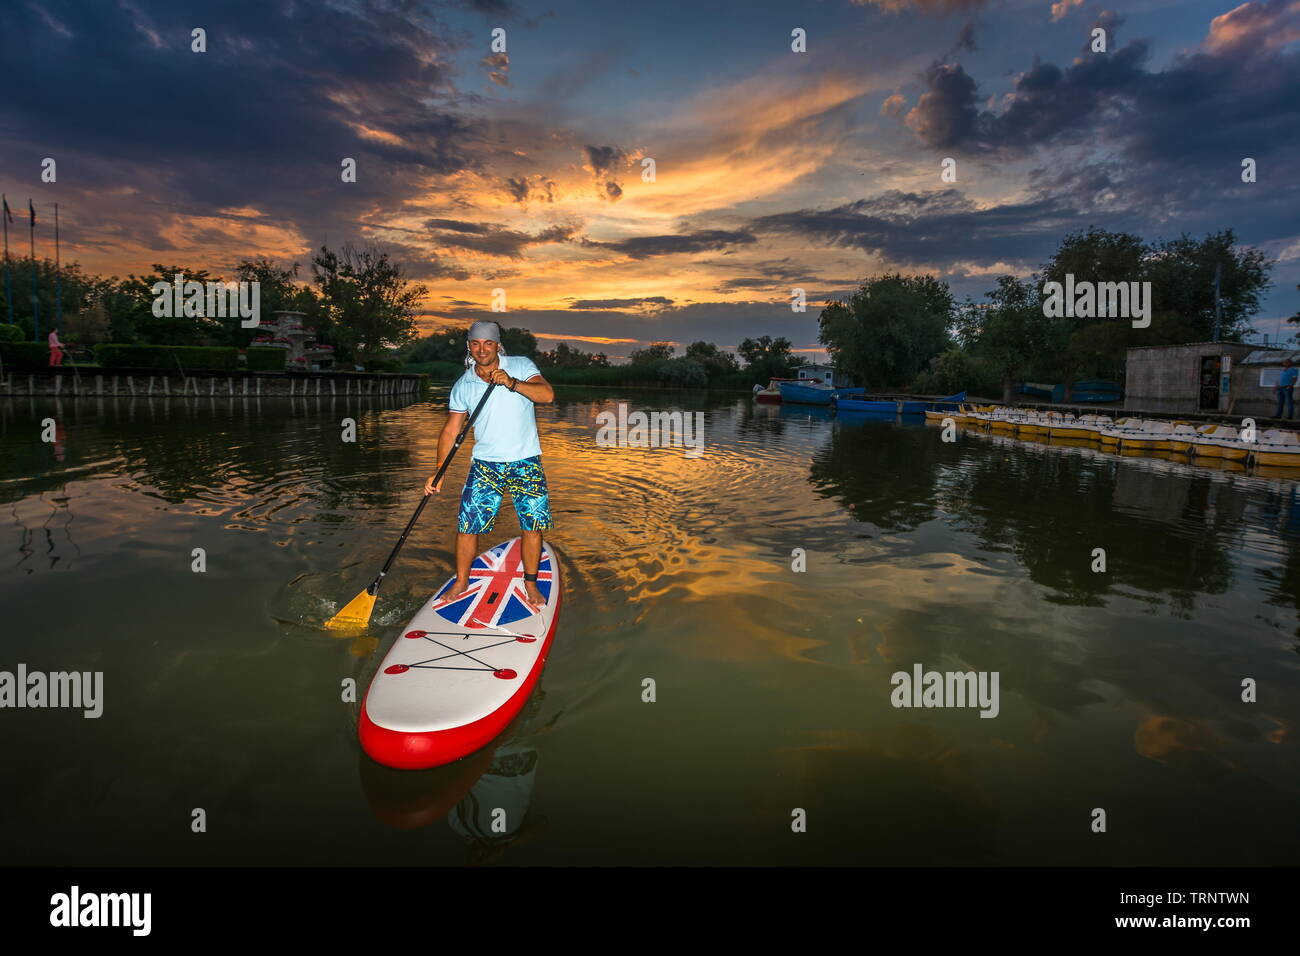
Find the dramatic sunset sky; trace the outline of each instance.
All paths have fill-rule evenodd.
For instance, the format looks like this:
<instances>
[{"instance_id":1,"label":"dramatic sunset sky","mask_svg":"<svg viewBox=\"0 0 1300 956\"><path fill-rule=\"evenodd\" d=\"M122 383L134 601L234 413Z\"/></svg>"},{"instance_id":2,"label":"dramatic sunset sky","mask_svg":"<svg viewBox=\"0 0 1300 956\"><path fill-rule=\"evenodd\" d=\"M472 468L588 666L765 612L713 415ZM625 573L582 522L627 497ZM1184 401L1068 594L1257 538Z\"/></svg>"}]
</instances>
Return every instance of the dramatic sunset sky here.
<instances>
[{"instance_id":1,"label":"dramatic sunset sky","mask_svg":"<svg viewBox=\"0 0 1300 956\"><path fill-rule=\"evenodd\" d=\"M125 276L158 263L199 266L227 276L241 258L260 256L304 266L321 243L376 242L430 289L420 324L429 330L487 315L493 287L508 293L506 324L532 328L545 348L560 340L619 356L651 340L708 340L731 349L747 335L784 335L815 356L819 303L884 270L937 273L961 297L984 294L1004 271L1025 276L1047 258L1067 231L1092 225L1159 238L1226 228L1280 260L1256 327L1271 336L1300 303L1300 0L1143 0L1111 6L1086 0L807 0L803 2L374 2L286 0L6 0L0 20L4 99L0 100L0 183L15 213L10 247L25 256L27 197L38 204L38 252L52 253L52 203L60 202L64 256L93 272ZM1109 52L1087 52L1092 26L1109 28ZM1241 183L1241 158L1258 161L1258 183ZM58 183L39 181L44 157L58 160ZM808 313L790 312L793 287L808 291ZM192 28L207 30L208 53L190 52ZM344 157L358 160L358 182L339 181ZM957 159L957 183L940 181L942 158ZM807 53L790 52L792 29L807 31ZM490 53L491 31L505 29L507 53ZM642 182L642 158L655 159L658 180Z\"/></svg>"}]
</instances>

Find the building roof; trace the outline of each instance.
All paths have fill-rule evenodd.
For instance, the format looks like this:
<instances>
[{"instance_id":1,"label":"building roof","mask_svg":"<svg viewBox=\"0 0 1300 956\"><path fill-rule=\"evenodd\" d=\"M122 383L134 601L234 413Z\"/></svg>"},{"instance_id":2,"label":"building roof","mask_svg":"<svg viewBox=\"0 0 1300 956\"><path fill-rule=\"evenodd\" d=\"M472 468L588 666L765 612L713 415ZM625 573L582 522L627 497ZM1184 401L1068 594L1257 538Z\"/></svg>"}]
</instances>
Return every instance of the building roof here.
<instances>
[{"instance_id":1,"label":"building roof","mask_svg":"<svg viewBox=\"0 0 1300 956\"><path fill-rule=\"evenodd\" d=\"M1271 349L1253 351L1239 362L1244 365L1265 365L1280 364L1289 357L1293 363L1300 364L1300 350Z\"/></svg>"},{"instance_id":2,"label":"building roof","mask_svg":"<svg viewBox=\"0 0 1300 956\"><path fill-rule=\"evenodd\" d=\"M1146 346L1137 346L1128 348L1127 351L1185 348L1207 346L1241 348L1254 348L1250 343L1219 341L1221 342L1196 342Z\"/></svg>"}]
</instances>

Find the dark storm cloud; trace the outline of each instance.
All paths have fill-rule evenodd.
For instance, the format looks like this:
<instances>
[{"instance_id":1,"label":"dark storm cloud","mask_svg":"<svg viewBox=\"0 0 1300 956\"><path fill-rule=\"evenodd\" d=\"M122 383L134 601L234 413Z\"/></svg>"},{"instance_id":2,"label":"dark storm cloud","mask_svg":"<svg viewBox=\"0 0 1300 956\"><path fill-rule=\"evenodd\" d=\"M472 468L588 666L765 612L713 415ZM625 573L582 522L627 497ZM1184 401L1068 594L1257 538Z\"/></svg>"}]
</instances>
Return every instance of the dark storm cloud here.
<instances>
[{"instance_id":1,"label":"dark storm cloud","mask_svg":"<svg viewBox=\"0 0 1300 956\"><path fill-rule=\"evenodd\" d=\"M505 182L505 187L507 192L515 202L521 204L527 201L530 192L530 188L526 177L520 178L510 177Z\"/></svg>"},{"instance_id":2,"label":"dark storm cloud","mask_svg":"<svg viewBox=\"0 0 1300 956\"><path fill-rule=\"evenodd\" d=\"M827 245L856 248L898 264L919 265L965 261L984 264L1023 261L1041 256L1075 222L1074 209L1052 198L981 208L954 189L928 193L892 192L825 210L802 210L759 218L750 224L755 233L788 233Z\"/></svg>"},{"instance_id":3,"label":"dark storm cloud","mask_svg":"<svg viewBox=\"0 0 1300 956\"><path fill-rule=\"evenodd\" d=\"M535 182L526 176L506 178L503 183L503 188L512 201L524 207L531 200L536 200L548 203L554 203L557 184L544 176L538 175Z\"/></svg>"},{"instance_id":4,"label":"dark storm cloud","mask_svg":"<svg viewBox=\"0 0 1300 956\"><path fill-rule=\"evenodd\" d=\"M44 155L59 158L59 183L69 206L104 205L131 191L151 197L112 213L120 221L129 217L131 235L147 242L178 214L208 214L215 208L255 208L272 221L292 220L304 234L340 236L340 223L355 222L399 192L412 175L446 175L479 165L483 148L477 122L441 105L457 92L444 64L452 58L446 31L424 7L364 1L346 7L313 3L271 4L256 0L203 4L185 1L163 4L84 3L71 12L59 6L7 3L0 47L8 78L0 105L0 169L31 169ZM359 170L357 183L341 183L340 161L355 157ZM207 53L192 53L190 31L200 24L207 32Z\"/></svg>"},{"instance_id":5,"label":"dark storm cloud","mask_svg":"<svg viewBox=\"0 0 1300 956\"><path fill-rule=\"evenodd\" d=\"M618 173L626 161L628 154L618 147L584 145L585 164L601 184L604 198L615 203L621 198L623 191L616 178Z\"/></svg>"},{"instance_id":6,"label":"dark storm cloud","mask_svg":"<svg viewBox=\"0 0 1300 956\"><path fill-rule=\"evenodd\" d=\"M691 234L646 236L610 242L583 240L584 246L609 250L627 255L635 260L659 256L717 250L737 245L753 244L757 238L750 233L742 231L714 230L700 230Z\"/></svg>"},{"instance_id":7,"label":"dark storm cloud","mask_svg":"<svg viewBox=\"0 0 1300 956\"><path fill-rule=\"evenodd\" d=\"M906 123L926 146L937 149L959 149L971 152L991 150L1009 154L1023 153L1041 144L1076 141L1091 136L1098 121L1115 122L1131 109L1130 103L1151 75L1142 68L1150 53L1145 41L1133 41L1110 54L1084 54L1066 69L1035 59L1030 69L1019 76L1000 113L980 110L977 84L960 64L934 63L925 73L927 89L914 109L906 115Z\"/></svg>"},{"instance_id":8,"label":"dark storm cloud","mask_svg":"<svg viewBox=\"0 0 1300 956\"><path fill-rule=\"evenodd\" d=\"M1100 214L1145 218L1149 231L1176 216L1186 229L1218 229L1229 223L1249 227L1256 241L1292 236L1300 189L1293 177L1278 173L1300 168L1300 54L1293 41L1300 37L1299 0L1243 3L1213 20L1202 45L1177 56L1164 69L1150 70L1148 43L1138 38L1119 47L1115 34L1123 20L1107 11L1093 23L1107 31L1109 53L1092 53L1086 44L1075 61L1064 67L1035 59L994 110L983 110L976 82L958 63L936 63L925 73L927 91L905 120L922 142L933 149L1010 158L1037 154L1048 162L1030 175L1033 197L1077 208L1080 218ZM1250 156L1262 170L1257 183L1241 182L1241 161ZM1089 151L1078 155L1059 152L1074 145Z\"/></svg>"},{"instance_id":9,"label":"dark storm cloud","mask_svg":"<svg viewBox=\"0 0 1300 956\"><path fill-rule=\"evenodd\" d=\"M811 274L816 270L794 264L789 257L779 260L771 260L746 266L747 271L758 273L758 275L732 278L721 282L717 287L717 291L725 291L743 289L772 289L782 286L791 286L815 280ZM726 266L721 262L709 262L709 266Z\"/></svg>"},{"instance_id":10,"label":"dark storm cloud","mask_svg":"<svg viewBox=\"0 0 1300 956\"><path fill-rule=\"evenodd\" d=\"M536 234L524 233L493 224L434 218L425 221L425 225L430 231L431 238L441 246L464 249L495 256L517 259L522 258L525 248L541 244L567 242L577 237L579 227L571 225L558 225L547 228Z\"/></svg>"},{"instance_id":11,"label":"dark storm cloud","mask_svg":"<svg viewBox=\"0 0 1300 956\"><path fill-rule=\"evenodd\" d=\"M453 5L490 16L511 16L516 12L514 4L506 0L452 0Z\"/></svg>"},{"instance_id":12,"label":"dark storm cloud","mask_svg":"<svg viewBox=\"0 0 1300 956\"><path fill-rule=\"evenodd\" d=\"M905 122L925 145L938 150L953 147L980 148L982 138L980 134L981 116L978 107L977 84L960 65L936 62L927 69L924 77L928 88L914 108L907 114Z\"/></svg>"},{"instance_id":13,"label":"dark storm cloud","mask_svg":"<svg viewBox=\"0 0 1300 956\"><path fill-rule=\"evenodd\" d=\"M618 147L585 145L584 150L587 165L594 174L600 175L614 171L626 157L626 153Z\"/></svg>"},{"instance_id":14,"label":"dark storm cloud","mask_svg":"<svg viewBox=\"0 0 1300 956\"><path fill-rule=\"evenodd\" d=\"M605 310L631 308L646 306L671 306L674 300L661 296L652 296L648 297L613 299L586 299L573 302L568 308L575 310Z\"/></svg>"},{"instance_id":15,"label":"dark storm cloud","mask_svg":"<svg viewBox=\"0 0 1300 956\"><path fill-rule=\"evenodd\" d=\"M1274 0L1270 4L1248 3L1215 20L1203 49L1179 56L1165 70L1148 70L1149 46L1140 39L1115 48L1115 32L1123 20L1105 11L1093 25L1106 29L1111 52L1093 54L1086 45L1074 62L1063 68L1036 58L995 111L982 110L976 81L957 63L935 63L924 73L927 90L905 120L925 146L1023 155L1036 147L1100 139L1122 149L1134 161L1188 162L1222 153L1227 142L1236 141L1255 152L1294 148L1300 140L1296 91L1300 86L1300 52L1285 50L1285 38L1300 35L1300 4L1293 0Z\"/></svg>"},{"instance_id":16,"label":"dark storm cloud","mask_svg":"<svg viewBox=\"0 0 1300 956\"><path fill-rule=\"evenodd\" d=\"M606 310L613 308L635 308L645 306L671 306L673 300L661 295L647 295L639 299L579 299L568 307L580 310L590 310L590 308L602 308Z\"/></svg>"}]
</instances>

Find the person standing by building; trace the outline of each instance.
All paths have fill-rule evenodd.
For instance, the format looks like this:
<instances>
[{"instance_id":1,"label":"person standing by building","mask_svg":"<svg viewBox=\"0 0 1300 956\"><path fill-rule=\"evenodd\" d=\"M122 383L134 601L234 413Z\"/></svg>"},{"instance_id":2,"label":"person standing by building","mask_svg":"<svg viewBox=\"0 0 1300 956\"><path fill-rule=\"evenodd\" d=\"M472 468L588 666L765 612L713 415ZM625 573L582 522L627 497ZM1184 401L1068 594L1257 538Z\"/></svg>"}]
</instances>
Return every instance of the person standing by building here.
<instances>
[{"instance_id":1,"label":"person standing by building","mask_svg":"<svg viewBox=\"0 0 1300 956\"><path fill-rule=\"evenodd\" d=\"M1295 368L1291 359L1287 358L1283 362L1281 375L1276 390L1276 401L1275 418L1282 418L1284 405L1286 409L1285 417L1291 420L1294 416L1294 406L1293 389L1296 384L1300 370Z\"/></svg>"},{"instance_id":2,"label":"person standing by building","mask_svg":"<svg viewBox=\"0 0 1300 956\"><path fill-rule=\"evenodd\" d=\"M63 350L64 346L61 342L58 337L57 329L53 329L49 334L48 339L48 343L50 351L49 362L49 366L61 366L64 355Z\"/></svg>"}]
</instances>

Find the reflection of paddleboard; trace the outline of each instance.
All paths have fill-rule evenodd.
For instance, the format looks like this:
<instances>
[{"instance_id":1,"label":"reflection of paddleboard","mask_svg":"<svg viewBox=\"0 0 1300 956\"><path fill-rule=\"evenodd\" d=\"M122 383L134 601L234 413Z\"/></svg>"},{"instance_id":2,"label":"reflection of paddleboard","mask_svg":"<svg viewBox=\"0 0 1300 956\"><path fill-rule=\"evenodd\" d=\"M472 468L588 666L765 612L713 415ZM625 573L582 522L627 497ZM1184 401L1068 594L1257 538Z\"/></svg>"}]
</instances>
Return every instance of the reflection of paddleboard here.
<instances>
[{"instance_id":1,"label":"reflection of paddleboard","mask_svg":"<svg viewBox=\"0 0 1300 956\"><path fill-rule=\"evenodd\" d=\"M537 583L546 602L537 614L526 605L520 538L514 538L479 555L471 565L468 595L436 610L433 606L454 583L454 576L408 623L381 664L363 700L358 729L362 747L375 761L398 769L420 769L444 765L478 749L494 739L520 710L538 680L553 638L561 600L560 568L552 546L544 542Z\"/></svg>"}]
</instances>

